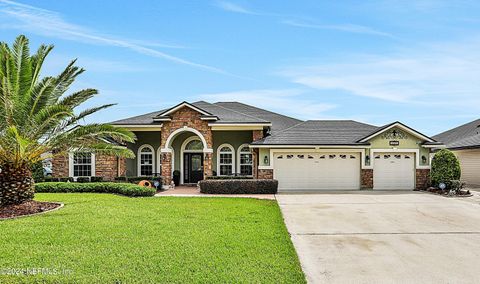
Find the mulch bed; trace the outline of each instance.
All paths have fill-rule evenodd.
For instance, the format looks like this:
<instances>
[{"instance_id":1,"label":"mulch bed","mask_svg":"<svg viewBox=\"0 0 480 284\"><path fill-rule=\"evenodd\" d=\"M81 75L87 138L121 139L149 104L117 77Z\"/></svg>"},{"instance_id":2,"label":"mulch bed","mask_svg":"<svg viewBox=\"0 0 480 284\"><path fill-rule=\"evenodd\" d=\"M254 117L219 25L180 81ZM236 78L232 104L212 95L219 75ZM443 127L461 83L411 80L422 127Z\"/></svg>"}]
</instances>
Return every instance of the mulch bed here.
<instances>
[{"instance_id":1,"label":"mulch bed","mask_svg":"<svg viewBox=\"0 0 480 284\"><path fill-rule=\"evenodd\" d=\"M34 214L35 214L52 210L62 206L62 204L49 202L42 202L31 200L18 205L9 205L4 207L0 207L0 219L5 219Z\"/></svg>"},{"instance_id":2,"label":"mulch bed","mask_svg":"<svg viewBox=\"0 0 480 284\"><path fill-rule=\"evenodd\" d=\"M429 188L425 190L427 192L436 194L448 197L469 197L473 196L469 190L464 190L456 191L458 192L454 195L449 195L449 190L443 190L438 188L432 187Z\"/></svg>"}]
</instances>

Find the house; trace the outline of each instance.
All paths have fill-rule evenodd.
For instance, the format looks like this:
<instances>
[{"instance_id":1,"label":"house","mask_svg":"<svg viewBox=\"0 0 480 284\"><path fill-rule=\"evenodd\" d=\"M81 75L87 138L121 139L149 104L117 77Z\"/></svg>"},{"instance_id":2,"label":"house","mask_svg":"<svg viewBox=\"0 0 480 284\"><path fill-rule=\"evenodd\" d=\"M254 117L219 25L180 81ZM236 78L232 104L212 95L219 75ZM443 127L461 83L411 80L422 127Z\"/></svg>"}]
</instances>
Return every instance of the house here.
<instances>
[{"instance_id":1,"label":"house","mask_svg":"<svg viewBox=\"0 0 480 284\"><path fill-rule=\"evenodd\" d=\"M480 119L470 122L434 136L434 139L437 139L443 142L447 148L454 152L460 161L461 171L462 172L461 179L469 185L474 186L480 186Z\"/></svg>"},{"instance_id":2,"label":"house","mask_svg":"<svg viewBox=\"0 0 480 284\"><path fill-rule=\"evenodd\" d=\"M59 158L54 161L54 176L102 176L108 180L118 176L143 176L162 175L165 188L171 184L173 171L180 171L180 184L194 184L210 175L228 176L243 175L266 179L278 179L280 191L355 190L366 188L410 190L427 187L429 179L431 149L442 144L399 122L395 122L380 127L350 120L317 120L303 121L252 106L236 102L223 102L211 103L200 101L195 103L184 102L167 109L117 121L111 124L134 131L138 138L137 143L126 145L136 153L136 159L127 159L99 156L87 153L71 153L69 157Z\"/></svg>"}]
</instances>

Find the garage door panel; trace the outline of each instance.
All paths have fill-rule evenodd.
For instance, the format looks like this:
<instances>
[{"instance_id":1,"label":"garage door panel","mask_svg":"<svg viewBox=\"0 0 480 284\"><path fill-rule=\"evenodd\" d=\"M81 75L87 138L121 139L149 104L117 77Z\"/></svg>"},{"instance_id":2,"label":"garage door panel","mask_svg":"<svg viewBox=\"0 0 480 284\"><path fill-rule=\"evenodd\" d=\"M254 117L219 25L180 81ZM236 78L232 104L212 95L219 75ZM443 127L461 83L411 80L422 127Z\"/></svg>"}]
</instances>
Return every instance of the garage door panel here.
<instances>
[{"instance_id":1,"label":"garage door panel","mask_svg":"<svg viewBox=\"0 0 480 284\"><path fill-rule=\"evenodd\" d=\"M465 182L470 185L480 185L480 150L464 150L455 152L459 160L461 168L461 180Z\"/></svg>"},{"instance_id":2,"label":"garage door panel","mask_svg":"<svg viewBox=\"0 0 480 284\"><path fill-rule=\"evenodd\" d=\"M352 190L360 188L360 153L340 153L290 153L274 154L274 173L275 177L279 182L279 190L289 191L302 190Z\"/></svg>"},{"instance_id":3,"label":"garage door panel","mask_svg":"<svg viewBox=\"0 0 480 284\"><path fill-rule=\"evenodd\" d=\"M374 156L374 168L373 172L374 182L374 189L391 190L399 189L400 190L409 190L414 189L415 170L414 163L414 153L376 153Z\"/></svg>"}]
</instances>

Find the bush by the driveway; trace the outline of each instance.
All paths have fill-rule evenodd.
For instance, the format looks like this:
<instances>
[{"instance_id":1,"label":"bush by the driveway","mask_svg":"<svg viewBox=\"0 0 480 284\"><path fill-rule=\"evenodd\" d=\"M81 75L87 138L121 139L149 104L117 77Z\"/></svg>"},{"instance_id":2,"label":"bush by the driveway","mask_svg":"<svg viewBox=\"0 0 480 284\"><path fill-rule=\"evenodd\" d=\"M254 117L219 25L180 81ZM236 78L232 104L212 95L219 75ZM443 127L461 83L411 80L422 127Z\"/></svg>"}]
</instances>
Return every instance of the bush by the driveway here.
<instances>
[{"instance_id":1,"label":"bush by the driveway","mask_svg":"<svg viewBox=\"0 0 480 284\"><path fill-rule=\"evenodd\" d=\"M39 183L35 185L35 191L43 193L80 193L84 192L95 193L111 193L134 197L143 196L152 196L157 192L154 188L138 186L138 185L127 183L97 182L89 183L82 183L60 182L48 182L46 183Z\"/></svg>"},{"instance_id":2,"label":"bush by the driveway","mask_svg":"<svg viewBox=\"0 0 480 284\"><path fill-rule=\"evenodd\" d=\"M218 179L220 180L204 180L199 182L200 190L201 193L214 194L276 194L278 190L278 181L270 179L234 179L224 180Z\"/></svg>"},{"instance_id":3,"label":"bush by the driveway","mask_svg":"<svg viewBox=\"0 0 480 284\"><path fill-rule=\"evenodd\" d=\"M461 170L459 162L457 158L452 151L446 149L442 149L436 153L432 161L431 170L430 174L432 183L433 186L437 186L441 183L445 183L447 185L447 189L451 187L450 180L459 180L461 176Z\"/></svg>"}]
</instances>

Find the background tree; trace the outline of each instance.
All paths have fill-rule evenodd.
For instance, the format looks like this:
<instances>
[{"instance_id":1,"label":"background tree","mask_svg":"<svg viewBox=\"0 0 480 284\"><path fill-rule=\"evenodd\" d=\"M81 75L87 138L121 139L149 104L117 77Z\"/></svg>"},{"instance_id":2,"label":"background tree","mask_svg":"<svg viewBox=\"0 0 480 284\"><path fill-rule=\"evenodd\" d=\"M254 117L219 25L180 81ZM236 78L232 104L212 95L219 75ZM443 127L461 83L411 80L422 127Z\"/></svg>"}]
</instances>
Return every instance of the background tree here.
<instances>
[{"instance_id":1,"label":"background tree","mask_svg":"<svg viewBox=\"0 0 480 284\"><path fill-rule=\"evenodd\" d=\"M122 145L126 142L133 142L135 138L134 134L130 131L107 124L79 124L84 118L96 112L111 106L111 104L90 108L75 114L74 110L86 101L98 94L96 89L86 89L65 95L71 85L84 70L74 65L76 60L71 61L62 73L57 76L51 76L41 77L42 66L47 56L53 50L53 45L41 45L35 54L30 55L28 39L21 34L10 47L5 43L0 43L0 197L0 205L17 204L33 198L34 190L34 183L31 172L32 165L42 160L42 153L49 153L53 156L62 155L74 150L95 152L103 154L127 157L134 157L134 153Z\"/></svg>"},{"instance_id":2,"label":"background tree","mask_svg":"<svg viewBox=\"0 0 480 284\"><path fill-rule=\"evenodd\" d=\"M461 171L460 164L458 159L453 152L447 149L442 149L436 153L432 161L431 176L432 185L437 186L441 183L445 183L447 186L447 188L450 188L452 180L459 180L461 176Z\"/></svg>"}]
</instances>

